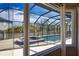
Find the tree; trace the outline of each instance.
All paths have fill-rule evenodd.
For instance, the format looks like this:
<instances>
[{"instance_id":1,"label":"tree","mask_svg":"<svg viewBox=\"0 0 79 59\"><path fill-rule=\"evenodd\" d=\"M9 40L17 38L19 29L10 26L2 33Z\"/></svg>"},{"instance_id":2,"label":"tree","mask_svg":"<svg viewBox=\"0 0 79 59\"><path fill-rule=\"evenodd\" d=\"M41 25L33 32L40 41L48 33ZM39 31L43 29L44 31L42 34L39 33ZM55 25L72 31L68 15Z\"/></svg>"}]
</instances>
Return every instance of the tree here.
<instances>
[{"instance_id":1,"label":"tree","mask_svg":"<svg viewBox=\"0 0 79 59\"><path fill-rule=\"evenodd\" d=\"M36 27L34 25L30 25L29 28L30 33L35 33L35 31L37 31Z\"/></svg>"}]
</instances>

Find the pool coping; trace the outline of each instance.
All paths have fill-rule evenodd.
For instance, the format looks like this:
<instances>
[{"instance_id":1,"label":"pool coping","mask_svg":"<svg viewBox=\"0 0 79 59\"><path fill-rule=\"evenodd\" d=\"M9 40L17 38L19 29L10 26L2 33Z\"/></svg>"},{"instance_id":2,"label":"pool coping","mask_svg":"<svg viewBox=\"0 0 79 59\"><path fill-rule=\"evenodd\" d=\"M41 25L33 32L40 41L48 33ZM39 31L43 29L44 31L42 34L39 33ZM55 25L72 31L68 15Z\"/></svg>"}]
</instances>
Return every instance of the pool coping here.
<instances>
[{"instance_id":1,"label":"pool coping","mask_svg":"<svg viewBox=\"0 0 79 59\"><path fill-rule=\"evenodd\" d=\"M38 52L30 56L44 56L49 53L59 48L61 48L61 45L58 45L51 47L47 49L40 52Z\"/></svg>"}]
</instances>

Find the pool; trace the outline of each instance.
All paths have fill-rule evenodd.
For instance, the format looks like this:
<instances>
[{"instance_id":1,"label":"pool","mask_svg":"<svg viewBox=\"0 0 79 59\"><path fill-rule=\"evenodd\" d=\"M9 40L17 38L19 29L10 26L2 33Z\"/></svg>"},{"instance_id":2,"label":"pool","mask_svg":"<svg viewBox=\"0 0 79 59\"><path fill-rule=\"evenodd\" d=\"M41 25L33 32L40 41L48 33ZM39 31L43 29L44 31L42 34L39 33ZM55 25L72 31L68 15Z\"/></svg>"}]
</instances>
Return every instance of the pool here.
<instances>
[{"instance_id":1,"label":"pool","mask_svg":"<svg viewBox=\"0 0 79 59\"><path fill-rule=\"evenodd\" d=\"M60 40L60 35L45 35L47 36L42 36L43 39L44 37L46 41L55 41Z\"/></svg>"},{"instance_id":2,"label":"pool","mask_svg":"<svg viewBox=\"0 0 79 59\"><path fill-rule=\"evenodd\" d=\"M28 37L32 39L29 40L30 44L42 42L49 41L50 42L51 40L51 42L60 40L60 35L45 35L41 36L36 36ZM21 36L20 40L16 40L14 43L17 45L23 45L24 44L23 41L24 43L24 38L22 37Z\"/></svg>"},{"instance_id":3,"label":"pool","mask_svg":"<svg viewBox=\"0 0 79 59\"><path fill-rule=\"evenodd\" d=\"M35 36L29 37L33 40L35 40L44 39L46 41L55 41L60 40L60 35L56 34L50 34L52 35L47 35L39 36Z\"/></svg>"}]
</instances>

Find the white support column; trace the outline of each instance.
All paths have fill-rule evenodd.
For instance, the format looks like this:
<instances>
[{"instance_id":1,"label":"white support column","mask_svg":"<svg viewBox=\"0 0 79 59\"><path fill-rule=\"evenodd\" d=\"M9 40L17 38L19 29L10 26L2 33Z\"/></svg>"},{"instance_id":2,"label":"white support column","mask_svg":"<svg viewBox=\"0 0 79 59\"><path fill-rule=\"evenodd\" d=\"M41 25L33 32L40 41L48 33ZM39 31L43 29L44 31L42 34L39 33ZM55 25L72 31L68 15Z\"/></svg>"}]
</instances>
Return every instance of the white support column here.
<instances>
[{"instance_id":1,"label":"white support column","mask_svg":"<svg viewBox=\"0 0 79 59\"><path fill-rule=\"evenodd\" d=\"M71 32L72 42L72 46L75 47L76 46L75 43L76 42L75 37L75 27L74 29L75 25L74 22L75 24L75 11L73 9L71 16L71 23L72 21L71 28Z\"/></svg>"},{"instance_id":2,"label":"white support column","mask_svg":"<svg viewBox=\"0 0 79 59\"><path fill-rule=\"evenodd\" d=\"M72 14L71 13L72 19L71 17L72 21L72 34L71 32L72 36L72 43L73 45L72 46L76 48L77 36L77 22L76 24L77 20L76 22L77 17L76 12L77 14L76 9L73 9Z\"/></svg>"},{"instance_id":3,"label":"white support column","mask_svg":"<svg viewBox=\"0 0 79 59\"><path fill-rule=\"evenodd\" d=\"M78 55L79 57L79 7L77 7L78 17L78 40L77 45Z\"/></svg>"},{"instance_id":4,"label":"white support column","mask_svg":"<svg viewBox=\"0 0 79 59\"><path fill-rule=\"evenodd\" d=\"M29 30L28 32L29 20L29 5L30 4L26 3L24 9L24 41L23 54L24 56L28 56L29 54L29 43L28 34Z\"/></svg>"},{"instance_id":5,"label":"white support column","mask_svg":"<svg viewBox=\"0 0 79 59\"><path fill-rule=\"evenodd\" d=\"M62 56L65 56L66 54L66 48L65 41L66 43L65 36L65 4L63 4L60 8L60 13L61 19L60 20L61 26L60 24L61 28L61 52Z\"/></svg>"}]
</instances>

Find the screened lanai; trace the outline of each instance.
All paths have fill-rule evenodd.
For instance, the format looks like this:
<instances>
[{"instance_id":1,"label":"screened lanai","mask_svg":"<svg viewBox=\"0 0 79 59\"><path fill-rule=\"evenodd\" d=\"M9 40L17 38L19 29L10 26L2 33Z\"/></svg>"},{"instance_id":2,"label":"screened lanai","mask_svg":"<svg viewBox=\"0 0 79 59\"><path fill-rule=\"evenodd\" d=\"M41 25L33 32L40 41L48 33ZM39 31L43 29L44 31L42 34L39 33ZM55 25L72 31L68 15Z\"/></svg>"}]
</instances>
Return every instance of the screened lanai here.
<instances>
[{"instance_id":1,"label":"screened lanai","mask_svg":"<svg viewBox=\"0 0 79 59\"><path fill-rule=\"evenodd\" d=\"M30 24L30 28L29 28L31 39L35 40L36 39L41 41L37 42L37 45L44 45L48 45L52 43L53 44L54 42L54 44L60 41L61 32L59 31L61 30L60 21L61 17L60 19L60 11L59 10L55 10L55 8L53 8L51 9L41 5L42 4L30 4L29 7L30 11L29 9L30 22L29 20ZM66 12L65 18L66 24L66 38L71 38L71 12ZM45 42L41 44L40 44L41 42Z\"/></svg>"},{"instance_id":2,"label":"screened lanai","mask_svg":"<svg viewBox=\"0 0 79 59\"><path fill-rule=\"evenodd\" d=\"M27 38L29 39L28 43L29 43L28 47L30 48L28 52L29 52L29 55L33 55L40 52L50 48L61 44L61 22L60 7L54 6L52 3L52 6L54 7L50 8L42 4L30 3L28 9L29 7L28 16L30 17L27 17L29 21L28 30L30 31L26 32L23 31L28 29L24 29L24 15L25 14L27 13L24 13L24 8L24 4L20 3L5 3L7 4L2 3L1 5L0 3L0 56L1 54L6 55L23 55L23 53L24 45L26 48L27 44L26 46L24 44L25 40L24 40L26 36L24 38L24 34L28 34L27 33L29 34ZM71 15L72 13L68 11L68 12L65 13L65 19L66 23L65 21L66 33L65 32L66 36L66 44L72 45L70 44L72 44L71 31L72 31L71 28L72 27L71 24L72 24L71 19ZM28 26L26 25L25 25L26 28ZM58 9L58 10L56 9L57 7ZM27 47L26 50L28 49Z\"/></svg>"},{"instance_id":3,"label":"screened lanai","mask_svg":"<svg viewBox=\"0 0 79 59\"><path fill-rule=\"evenodd\" d=\"M16 3L15 4L13 3L0 3L0 51L3 51L12 49L17 48L22 48L16 44L16 41L20 39L22 36L23 38L23 12L24 4L18 3L20 4Z\"/></svg>"}]
</instances>

